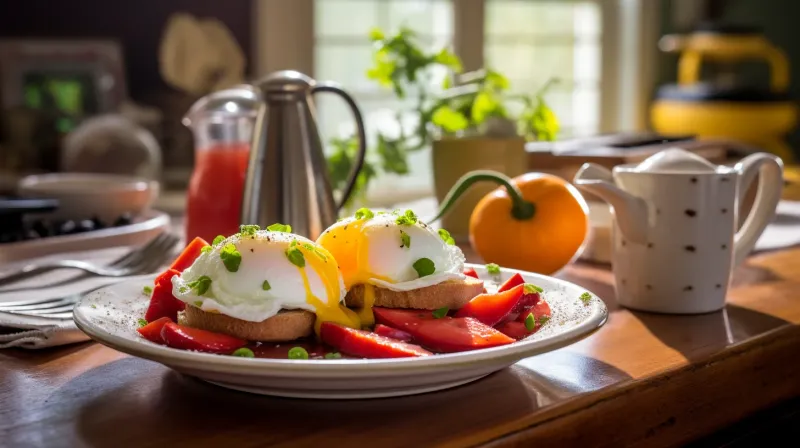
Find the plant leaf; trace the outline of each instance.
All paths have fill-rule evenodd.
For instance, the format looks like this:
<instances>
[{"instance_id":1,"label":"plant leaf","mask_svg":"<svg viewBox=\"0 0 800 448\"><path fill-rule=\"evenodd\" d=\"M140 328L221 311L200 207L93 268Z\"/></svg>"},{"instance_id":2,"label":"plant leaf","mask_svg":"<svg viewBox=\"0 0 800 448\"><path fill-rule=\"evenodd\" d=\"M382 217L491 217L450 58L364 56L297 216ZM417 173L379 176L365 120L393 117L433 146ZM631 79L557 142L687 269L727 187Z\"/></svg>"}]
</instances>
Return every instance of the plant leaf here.
<instances>
[{"instance_id":1,"label":"plant leaf","mask_svg":"<svg viewBox=\"0 0 800 448\"><path fill-rule=\"evenodd\" d=\"M466 129L469 125L469 122L464 114L453 109L449 106L440 106L433 114L431 119L432 123L440 127L449 133L451 133Z\"/></svg>"}]
</instances>

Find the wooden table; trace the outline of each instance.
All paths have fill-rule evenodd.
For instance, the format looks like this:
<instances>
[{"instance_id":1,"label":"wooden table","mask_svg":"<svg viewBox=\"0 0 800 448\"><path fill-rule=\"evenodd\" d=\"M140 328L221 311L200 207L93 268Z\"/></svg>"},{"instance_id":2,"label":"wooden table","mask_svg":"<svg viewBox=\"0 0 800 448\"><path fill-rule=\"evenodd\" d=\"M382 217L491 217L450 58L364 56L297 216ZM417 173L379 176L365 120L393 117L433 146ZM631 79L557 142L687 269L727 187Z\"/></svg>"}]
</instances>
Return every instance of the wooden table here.
<instances>
[{"instance_id":1,"label":"wooden table","mask_svg":"<svg viewBox=\"0 0 800 448\"><path fill-rule=\"evenodd\" d=\"M591 289L603 298L613 312L605 328L569 348L528 359L477 382L451 390L403 398L359 401L308 401L257 396L225 390L176 373L156 363L130 357L93 343L37 352L10 350L0 352L0 445L7 446L305 446L314 447L343 445L387 447L444 446L624 446L665 446L686 443L730 425L750 415L800 395L800 248L754 256L736 272L726 311L701 316L669 316L630 312L615 305L610 272L604 267L575 265L563 277Z\"/></svg>"}]
</instances>

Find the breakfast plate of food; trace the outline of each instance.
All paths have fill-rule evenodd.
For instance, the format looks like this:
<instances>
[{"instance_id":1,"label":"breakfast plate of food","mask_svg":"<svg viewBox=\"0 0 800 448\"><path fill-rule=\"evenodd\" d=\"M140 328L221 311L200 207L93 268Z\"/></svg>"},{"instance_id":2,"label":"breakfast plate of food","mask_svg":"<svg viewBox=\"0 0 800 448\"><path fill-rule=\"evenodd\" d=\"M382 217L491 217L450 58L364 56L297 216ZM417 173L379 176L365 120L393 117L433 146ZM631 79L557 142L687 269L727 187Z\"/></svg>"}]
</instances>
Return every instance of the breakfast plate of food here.
<instances>
[{"instance_id":1,"label":"breakfast plate of food","mask_svg":"<svg viewBox=\"0 0 800 448\"><path fill-rule=\"evenodd\" d=\"M293 233L289 225L243 226L237 234L215 238L211 243L195 238L167 270L156 276L137 277L90 293L75 306L75 323L92 338L112 348L165 365L180 372L228 388L254 393L299 398L344 399L398 396L439 390L472 382L530 356L558 349L588 336L605 323L609 312L601 299L581 287L559 279L496 266L468 264L448 233L423 224L412 211L376 212L363 209L329 227L315 242Z\"/></svg>"}]
</instances>

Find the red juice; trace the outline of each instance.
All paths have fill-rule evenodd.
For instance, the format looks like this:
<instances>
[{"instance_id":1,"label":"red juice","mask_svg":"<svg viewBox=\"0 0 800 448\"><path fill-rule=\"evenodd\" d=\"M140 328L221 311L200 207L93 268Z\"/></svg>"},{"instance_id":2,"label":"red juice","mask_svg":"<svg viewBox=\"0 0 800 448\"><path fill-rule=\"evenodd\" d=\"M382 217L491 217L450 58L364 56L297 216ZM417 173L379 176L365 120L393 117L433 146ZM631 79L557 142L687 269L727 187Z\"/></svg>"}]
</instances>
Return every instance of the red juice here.
<instances>
[{"instance_id":1,"label":"red juice","mask_svg":"<svg viewBox=\"0 0 800 448\"><path fill-rule=\"evenodd\" d=\"M196 237L201 237L210 243L218 235L228 236L238 232L243 191L249 156L249 143L222 143L199 149L196 153L195 167L190 181L187 200L186 221L186 240L190 241Z\"/></svg>"}]
</instances>

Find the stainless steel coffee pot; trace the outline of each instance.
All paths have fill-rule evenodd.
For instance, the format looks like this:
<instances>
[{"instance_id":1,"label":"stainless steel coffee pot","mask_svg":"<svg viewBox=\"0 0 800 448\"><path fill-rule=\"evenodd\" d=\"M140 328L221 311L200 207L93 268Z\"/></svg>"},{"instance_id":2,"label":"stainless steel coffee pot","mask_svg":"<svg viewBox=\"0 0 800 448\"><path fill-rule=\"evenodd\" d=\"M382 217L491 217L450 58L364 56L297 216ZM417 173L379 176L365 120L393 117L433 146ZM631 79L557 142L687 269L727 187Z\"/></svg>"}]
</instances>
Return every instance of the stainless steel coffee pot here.
<instances>
[{"instance_id":1,"label":"stainless steel coffee pot","mask_svg":"<svg viewBox=\"0 0 800 448\"><path fill-rule=\"evenodd\" d=\"M261 91L263 102L259 110L252 138L249 163L244 189L240 223L267 226L274 223L290 224L295 233L314 239L337 219L338 211L350 196L363 163L366 149L365 131L361 114L353 98L334 83L319 83L304 74L294 71L278 71L256 82L255 86ZM353 113L357 126L357 133L360 147L339 201L335 202L318 129L313 95L320 92L335 93L343 98Z\"/></svg>"}]
</instances>

